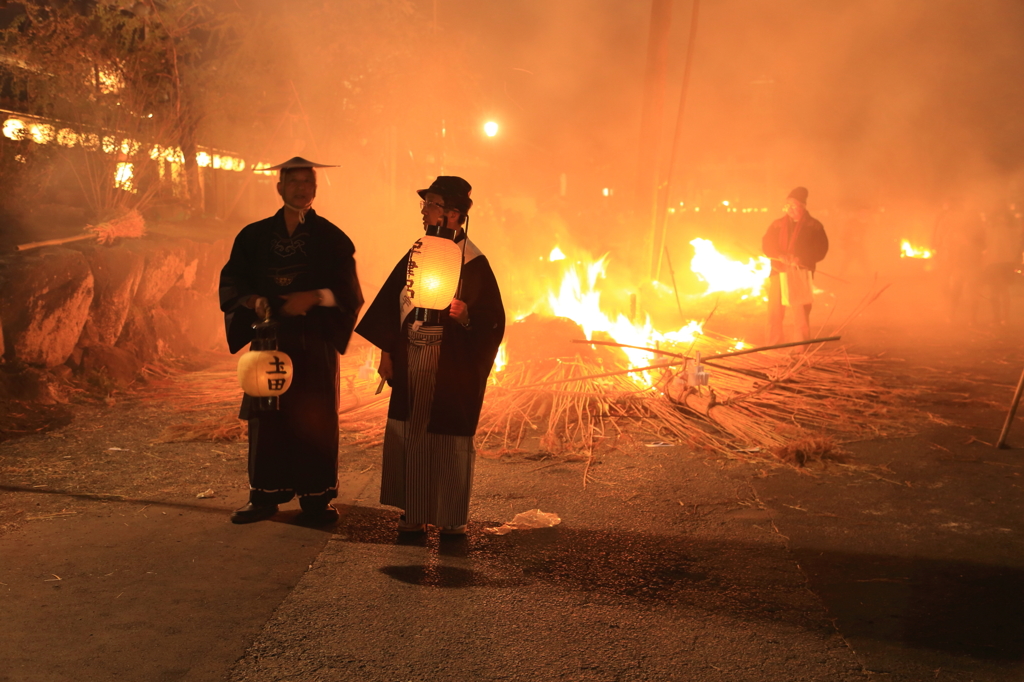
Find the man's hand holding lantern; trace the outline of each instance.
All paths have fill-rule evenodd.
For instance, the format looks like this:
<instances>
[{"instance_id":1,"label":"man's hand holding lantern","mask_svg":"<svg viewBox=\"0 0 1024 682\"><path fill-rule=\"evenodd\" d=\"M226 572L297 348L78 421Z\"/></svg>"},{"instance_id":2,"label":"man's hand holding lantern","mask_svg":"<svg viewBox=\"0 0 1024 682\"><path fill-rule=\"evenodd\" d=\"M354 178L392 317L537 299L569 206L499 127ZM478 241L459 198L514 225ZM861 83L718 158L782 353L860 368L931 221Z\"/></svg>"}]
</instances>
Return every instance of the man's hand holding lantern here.
<instances>
[{"instance_id":1,"label":"man's hand holding lantern","mask_svg":"<svg viewBox=\"0 0 1024 682\"><path fill-rule=\"evenodd\" d=\"M451 305L450 304L449 316L463 326L468 328L470 325L470 319L467 305L462 301L458 299L453 299Z\"/></svg>"},{"instance_id":2,"label":"man's hand holding lantern","mask_svg":"<svg viewBox=\"0 0 1024 682\"><path fill-rule=\"evenodd\" d=\"M269 305L269 301L264 297L257 295L252 295L245 301L244 305L249 308L254 310L258 318L264 320L268 318L270 308Z\"/></svg>"}]
</instances>

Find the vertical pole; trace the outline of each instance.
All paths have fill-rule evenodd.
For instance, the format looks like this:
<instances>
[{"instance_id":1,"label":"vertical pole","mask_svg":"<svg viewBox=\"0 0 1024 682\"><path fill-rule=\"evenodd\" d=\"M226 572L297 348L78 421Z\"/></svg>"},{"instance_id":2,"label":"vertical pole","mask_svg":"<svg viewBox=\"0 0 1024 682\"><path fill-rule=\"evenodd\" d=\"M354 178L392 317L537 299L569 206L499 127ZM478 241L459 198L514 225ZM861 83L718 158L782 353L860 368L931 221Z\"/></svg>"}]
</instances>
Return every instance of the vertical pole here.
<instances>
[{"instance_id":1,"label":"vertical pole","mask_svg":"<svg viewBox=\"0 0 1024 682\"><path fill-rule=\"evenodd\" d=\"M659 164L658 152L660 147L671 20L673 0L652 0L640 130L636 178L634 193L634 213L638 226L645 231L651 228L656 199L656 186Z\"/></svg>"},{"instance_id":2,"label":"vertical pole","mask_svg":"<svg viewBox=\"0 0 1024 682\"><path fill-rule=\"evenodd\" d=\"M699 0L692 0L692 10L689 36L675 130L672 143L667 174L665 180L658 193L654 219L652 264L651 275L653 280L658 280L660 273L661 257L664 249L665 235L665 224L668 200L671 194L674 170L683 124L686 101L692 66L699 11Z\"/></svg>"},{"instance_id":3,"label":"vertical pole","mask_svg":"<svg viewBox=\"0 0 1024 682\"><path fill-rule=\"evenodd\" d=\"M1024 390L1024 371L1017 385L1015 393L1001 433L995 447L1002 449L1008 449L1005 443L1009 432L1010 427L1012 423Z\"/></svg>"},{"instance_id":4,"label":"vertical pole","mask_svg":"<svg viewBox=\"0 0 1024 682\"><path fill-rule=\"evenodd\" d=\"M396 199L397 169L397 127L393 125L388 127L387 132L387 145L386 153L388 157L389 185L389 206L394 207Z\"/></svg>"}]
</instances>

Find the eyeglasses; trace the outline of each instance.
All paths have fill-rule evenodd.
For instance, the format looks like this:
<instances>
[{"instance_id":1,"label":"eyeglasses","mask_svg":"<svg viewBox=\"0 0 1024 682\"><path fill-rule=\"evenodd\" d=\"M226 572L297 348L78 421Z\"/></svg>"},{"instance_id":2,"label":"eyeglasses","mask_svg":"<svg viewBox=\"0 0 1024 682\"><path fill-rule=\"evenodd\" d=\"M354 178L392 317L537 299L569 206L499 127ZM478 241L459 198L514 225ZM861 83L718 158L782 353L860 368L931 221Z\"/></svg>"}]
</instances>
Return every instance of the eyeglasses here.
<instances>
[{"instance_id":1,"label":"eyeglasses","mask_svg":"<svg viewBox=\"0 0 1024 682\"><path fill-rule=\"evenodd\" d=\"M422 200L420 203L421 210L427 208L435 208L433 207L439 208L443 210L445 207L444 205L431 201Z\"/></svg>"}]
</instances>

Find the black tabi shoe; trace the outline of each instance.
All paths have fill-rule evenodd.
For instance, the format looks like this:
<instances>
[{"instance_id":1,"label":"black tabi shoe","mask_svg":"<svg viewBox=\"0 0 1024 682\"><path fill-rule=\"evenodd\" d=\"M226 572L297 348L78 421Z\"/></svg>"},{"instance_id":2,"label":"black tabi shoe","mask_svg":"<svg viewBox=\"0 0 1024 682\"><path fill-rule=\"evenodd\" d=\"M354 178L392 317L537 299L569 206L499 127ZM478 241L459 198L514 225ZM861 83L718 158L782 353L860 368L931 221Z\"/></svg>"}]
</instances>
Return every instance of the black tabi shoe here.
<instances>
[{"instance_id":1,"label":"black tabi shoe","mask_svg":"<svg viewBox=\"0 0 1024 682\"><path fill-rule=\"evenodd\" d=\"M303 509L300 515L301 522L311 525L321 526L330 524L336 521L340 515L336 508L329 504L325 507L316 509Z\"/></svg>"},{"instance_id":2,"label":"black tabi shoe","mask_svg":"<svg viewBox=\"0 0 1024 682\"><path fill-rule=\"evenodd\" d=\"M233 512L231 516L231 522L235 524L244 524L256 522L270 518L276 514L278 510L278 505L274 504L269 505L255 504L250 502L245 506Z\"/></svg>"},{"instance_id":3,"label":"black tabi shoe","mask_svg":"<svg viewBox=\"0 0 1024 682\"><path fill-rule=\"evenodd\" d=\"M426 532L426 524L415 524L407 522L404 514L400 516L397 526L398 533L421 533Z\"/></svg>"}]
</instances>

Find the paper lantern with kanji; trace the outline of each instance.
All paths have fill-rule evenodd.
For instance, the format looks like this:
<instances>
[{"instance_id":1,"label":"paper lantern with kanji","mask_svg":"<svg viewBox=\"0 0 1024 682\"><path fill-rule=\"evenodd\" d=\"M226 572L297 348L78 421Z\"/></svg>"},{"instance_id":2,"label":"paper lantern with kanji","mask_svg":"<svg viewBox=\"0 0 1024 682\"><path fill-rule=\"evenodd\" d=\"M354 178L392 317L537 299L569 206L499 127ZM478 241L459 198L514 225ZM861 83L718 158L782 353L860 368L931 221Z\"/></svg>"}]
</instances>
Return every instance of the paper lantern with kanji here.
<instances>
[{"instance_id":1,"label":"paper lantern with kanji","mask_svg":"<svg viewBox=\"0 0 1024 682\"><path fill-rule=\"evenodd\" d=\"M278 350L251 350L241 356L238 365L238 379L243 390L248 396L263 398L279 396L287 391L292 381L293 373L292 361L288 355Z\"/></svg>"},{"instance_id":2,"label":"paper lantern with kanji","mask_svg":"<svg viewBox=\"0 0 1024 682\"><path fill-rule=\"evenodd\" d=\"M419 311L438 311L446 309L455 297L461 273L462 259L462 251L453 240L455 231L438 226L432 226L427 228L427 233L414 244L409 255L406 286L409 298L417 310L417 319L422 319Z\"/></svg>"}]
</instances>

